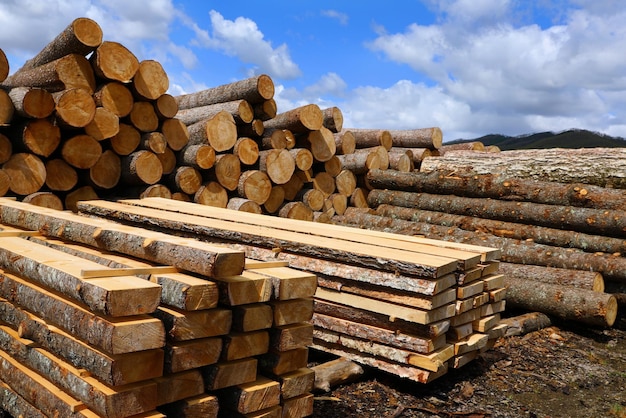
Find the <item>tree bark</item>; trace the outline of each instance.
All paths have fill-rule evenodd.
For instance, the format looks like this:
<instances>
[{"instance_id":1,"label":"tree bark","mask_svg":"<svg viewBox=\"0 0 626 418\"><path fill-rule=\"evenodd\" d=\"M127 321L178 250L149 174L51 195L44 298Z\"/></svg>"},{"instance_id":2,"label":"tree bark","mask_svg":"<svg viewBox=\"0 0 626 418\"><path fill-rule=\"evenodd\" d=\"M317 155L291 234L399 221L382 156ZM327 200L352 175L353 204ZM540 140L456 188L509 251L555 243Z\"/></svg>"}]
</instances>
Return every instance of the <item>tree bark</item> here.
<instances>
[{"instance_id":1,"label":"tree bark","mask_svg":"<svg viewBox=\"0 0 626 418\"><path fill-rule=\"evenodd\" d=\"M51 115L55 108L55 103L51 93L46 90L41 88L25 87L14 87L9 92L9 97L10 97L16 112L19 116L38 119L45 118Z\"/></svg>"},{"instance_id":2,"label":"tree bark","mask_svg":"<svg viewBox=\"0 0 626 418\"><path fill-rule=\"evenodd\" d=\"M617 313L617 303L615 297L609 294L531 281L522 280L511 277L505 277L505 285L507 289L507 306L520 307L532 311L537 311L555 316L561 319L579 322L598 327L610 327L614 324Z\"/></svg>"},{"instance_id":3,"label":"tree bark","mask_svg":"<svg viewBox=\"0 0 626 418\"><path fill-rule=\"evenodd\" d=\"M505 333L506 337L523 335L551 326L552 322L548 316L540 312L531 312L520 315L501 319L500 323L506 325L507 329Z\"/></svg>"},{"instance_id":4,"label":"tree bark","mask_svg":"<svg viewBox=\"0 0 626 418\"><path fill-rule=\"evenodd\" d=\"M436 127L430 128L415 129L399 130L389 130L392 140L392 146L397 147L417 148L438 149L442 147L443 136L440 128Z\"/></svg>"},{"instance_id":5,"label":"tree bark","mask_svg":"<svg viewBox=\"0 0 626 418\"><path fill-rule=\"evenodd\" d=\"M369 148L381 146L388 150L393 146L393 139L389 130L371 129L366 129L350 128L349 131L353 134L355 141L355 145L357 149L362 148Z\"/></svg>"},{"instance_id":6,"label":"tree bark","mask_svg":"<svg viewBox=\"0 0 626 418\"><path fill-rule=\"evenodd\" d=\"M428 172L435 170L445 170L458 173L467 172L474 174L499 174L510 177L567 183L580 183L612 188L626 188L626 175L621 168L625 166L626 150L618 148L603 148L569 149L551 148L553 149L504 151L497 153L489 153L465 151L459 151L447 152L444 156L425 159L422 163L421 171Z\"/></svg>"},{"instance_id":7,"label":"tree bark","mask_svg":"<svg viewBox=\"0 0 626 418\"><path fill-rule=\"evenodd\" d=\"M130 90L123 84L119 82L108 82L99 86L95 92L93 97L97 106L105 108L121 118L127 116L132 110L134 99Z\"/></svg>"},{"instance_id":8,"label":"tree bark","mask_svg":"<svg viewBox=\"0 0 626 418\"><path fill-rule=\"evenodd\" d=\"M254 118L254 111L250 103L242 99L231 101L230 102L216 103L208 105L178 110L176 117L186 125L190 125L203 120L209 119L218 113L224 111L231 114L237 124L250 124Z\"/></svg>"},{"instance_id":9,"label":"tree bark","mask_svg":"<svg viewBox=\"0 0 626 418\"><path fill-rule=\"evenodd\" d=\"M475 197L517 201L525 201L555 205L583 207L601 209L622 210L626 209L626 197L622 190L577 183L570 184L511 177L493 174L487 174L473 175L452 173L446 170L437 170L428 172L399 173L382 171L373 171L368 174L368 182L373 188L442 194L449 194L466 197Z\"/></svg>"},{"instance_id":10,"label":"tree bark","mask_svg":"<svg viewBox=\"0 0 626 418\"><path fill-rule=\"evenodd\" d=\"M103 79L113 81L118 81L122 83L130 83L135 75L139 68L139 62L136 56L122 44L110 41L103 41L93 53L90 59L93 69L97 76Z\"/></svg>"},{"instance_id":11,"label":"tree bark","mask_svg":"<svg viewBox=\"0 0 626 418\"><path fill-rule=\"evenodd\" d=\"M202 144L208 144L212 146L216 152L221 152L229 150L233 147L237 139L237 128L234 119L231 114L224 111L221 111L214 116L188 126L189 139L188 143L191 145Z\"/></svg>"},{"instance_id":12,"label":"tree bark","mask_svg":"<svg viewBox=\"0 0 626 418\"><path fill-rule=\"evenodd\" d=\"M320 130L323 125L323 115L321 110L317 104L310 104L298 107L276 115L277 116L264 122L265 129L287 129L294 133L306 133L313 131Z\"/></svg>"},{"instance_id":13,"label":"tree bark","mask_svg":"<svg viewBox=\"0 0 626 418\"><path fill-rule=\"evenodd\" d=\"M132 87L134 91L141 99L151 101L156 100L162 95L166 93L169 87L169 80L167 75L160 63L154 60L142 60L139 64L137 69L132 79Z\"/></svg>"},{"instance_id":14,"label":"tree bark","mask_svg":"<svg viewBox=\"0 0 626 418\"><path fill-rule=\"evenodd\" d=\"M338 107L331 107L322 110L323 114L323 126L330 130L333 133L338 133L342 131L343 127L343 115L341 111Z\"/></svg>"},{"instance_id":15,"label":"tree bark","mask_svg":"<svg viewBox=\"0 0 626 418\"><path fill-rule=\"evenodd\" d=\"M56 116L57 120L60 124L74 128L83 128L89 124L95 116L96 108L92 95L89 91L81 88L72 88L74 89L64 90L53 94L56 105Z\"/></svg>"},{"instance_id":16,"label":"tree bark","mask_svg":"<svg viewBox=\"0 0 626 418\"><path fill-rule=\"evenodd\" d=\"M9 189L16 194L25 196L39 191L44 184L46 179L46 171L44 163L35 155L27 153L18 153L12 155L10 159L3 165L2 169L8 176L10 180Z\"/></svg>"},{"instance_id":17,"label":"tree bark","mask_svg":"<svg viewBox=\"0 0 626 418\"><path fill-rule=\"evenodd\" d=\"M185 109L203 106L218 103L222 103L241 99L246 100L251 104L259 103L273 98L274 94L274 84L272 80L268 75L264 74L257 76L227 84L184 95L176 96L179 109Z\"/></svg>"},{"instance_id":18,"label":"tree bark","mask_svg":"<svg viewBox=\"0 0 626 418\"><path fill-rule=\"evenodd\" d=\"M441 156L448 152L462 150L480 152L485 152L485 147L483 143L479 141L471 141L467 142L452 144L448 144L441 146L438 150Z\"/></svg>"},{"instance_id":19,"label":"tree bark","mask_svg":"<svg viewBox=\"0 0 626 418\"><path fill-rule=\"evenodd\" d=\"M119 131L119 117L109 110L103 107L96 107L94 117L90 123L85 126L85 133L98 141L103 141L104 139L108 139L116 135Z\"/></svg>"},{"instance_id":20,"label":"tree bark","mask_svg":"<svg viewBox=\"0 0 626 418\"><path fill-rule=\"evenodd\" d=\"M511 202L496 200L487 200L479 198L470 198L447 195L438 195L423 193L416 193L375 189L368 194L368 200L371 206L375 208L382 204L386 204L455 214L462 214L481 218L536 225L559 229L566 229L579 232L617 237L626 237L626 211L611 211L609 216L607 210L550 205L528 202Z\"/></svg>"},{"instance_id":21,"label":"tree bark","mask_svg":"<svg viewBox=\"0 0 626 418\"><path fill-rule=\"evenodd\" d=\"M61 155L64 161L73 167L80 169L90 169L96 164L101 157L103 152L102 147L98 141L89 135L81 134L72 137L63 142L61 149Z\"/></svg>"},{"instance_id":22,"label":"tree bark","mask_svg":"<svg viewBox=\"0 0 626 418\"><path fill-rule=\"evenodd\" d=\"M518 279L530 280L562 286L590 290L597 292L604 292L604 280L600 273L591 271L567 269L530 265L507 263L499 263L499 273Z\"/></svg>"}]
</instances>

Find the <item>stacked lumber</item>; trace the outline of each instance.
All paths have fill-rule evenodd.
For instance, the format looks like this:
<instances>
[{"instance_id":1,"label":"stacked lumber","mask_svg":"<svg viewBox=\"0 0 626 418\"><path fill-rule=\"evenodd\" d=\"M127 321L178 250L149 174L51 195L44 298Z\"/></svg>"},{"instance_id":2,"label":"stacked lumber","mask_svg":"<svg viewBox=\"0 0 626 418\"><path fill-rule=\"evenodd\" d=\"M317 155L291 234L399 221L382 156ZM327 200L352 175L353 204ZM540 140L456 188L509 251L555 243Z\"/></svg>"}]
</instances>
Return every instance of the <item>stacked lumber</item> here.
<instances>
[{"instance_id":1,"label":"stacked lumber","mask_svg":"<svg viewBox=\"0 0 626 418\"><path fill-rule=\"evenodd\" d=\"M445 374L449 368L460 367L477 355L480 350L488 348L503 331L498 325L499 314L505 306L502 274L498 274L499 250L485 247L451 243L325 224L318 224L285 218L278 226L270 217L257 214L242 213L233 218L232 211L170 200L151 198L113 202L97 201L79 203L81 213L118 221L146 224L180 234L189 234L211 240L219 239L231 248L244 251L248 258L264 261L284 261L292 268L318 277L313 318L313 348L330 352L411 380L425 383Z\"/></svg>"},{"instance_id":2,"label":"stacked lumber","mask_svg":"<svg viewBox=\"0 0 626 418\"><path fill-rule=\"evenodd\" d=\"M374 189L369 193L369 202L375 213L353 211L334 221L407 234L422 234L430 238L492 246L502 250L502 264L509 305L542 312L561 318L601 327L612 327L617 315L617 297L605 291L605 283L610 287L624 283L626 263L623 254L624 232L623 191L588 184L542 181L513 176L470 173L469 166L462 167L456 164L454 173L449 168L424 172L402 173L371 171L367 177ZM447 159L444 155L433 159ZM546 169L543 163L538 170Z\"/></svg>"},{"instance_id":3,"label":"stacked lumber","mask_svg":"<svg viewBox=\"0 0 626 418\"><path fill-rule=\"evenodd\" d=\"M1 408L18 416L20 411L36 411L33 416L60 414L64 416L114 417L145 416L217 416L220 410L228 416L279 416L304 417L312 414L313 371L307 368L308 350L313 334L311 321L317 276L287 267L285 262L267 263L246 259L243 251L212 243L36 206L2 198L0 233L0 318L0 360L3 370Z\"/></svg>"}]
</instances>

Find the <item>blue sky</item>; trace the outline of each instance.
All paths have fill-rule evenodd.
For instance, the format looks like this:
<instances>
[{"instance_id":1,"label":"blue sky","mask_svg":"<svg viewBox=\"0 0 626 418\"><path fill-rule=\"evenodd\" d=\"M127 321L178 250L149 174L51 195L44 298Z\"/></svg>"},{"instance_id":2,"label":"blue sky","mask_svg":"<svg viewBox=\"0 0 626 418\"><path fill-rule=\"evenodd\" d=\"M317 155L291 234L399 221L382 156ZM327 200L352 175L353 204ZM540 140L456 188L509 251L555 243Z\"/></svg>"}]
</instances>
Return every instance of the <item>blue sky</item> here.
<instances>
[{"instance_id":1,"label":"blue sky","mask_svg":"<svg viewBox=\"0 0 626 418\"><path fill-rule=\"evenodd\" d=\"M496 133L513 135L581 128L626 138L626 5L616 0L493 0L301 1L81 0L0 0L0 46L7 55L13 71L37 52L76 17L85 16L96 20L103 29L105 39L121 42L141 59L157 59L169 75L171 95L187 93L264 73L274 80L279 113L308 103L341 108L345 127L361 128L406 129L437 126L444 131L444 141Z\"/></svg>"}]
</instances>

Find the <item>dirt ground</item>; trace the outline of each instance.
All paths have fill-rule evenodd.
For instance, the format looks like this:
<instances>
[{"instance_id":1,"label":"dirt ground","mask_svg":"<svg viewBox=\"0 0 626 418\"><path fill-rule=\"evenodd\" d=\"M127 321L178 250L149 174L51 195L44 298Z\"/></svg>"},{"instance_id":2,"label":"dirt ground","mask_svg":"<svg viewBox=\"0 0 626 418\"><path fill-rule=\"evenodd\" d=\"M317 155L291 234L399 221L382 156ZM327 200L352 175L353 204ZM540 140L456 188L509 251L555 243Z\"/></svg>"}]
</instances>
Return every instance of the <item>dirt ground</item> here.
<instances>
[{"instance_id":1,"label":"dirt ground","mask_svg":"<svg viewBox=\"0 0 626 418\"><path fill-rule=\"evenodd\" d=\"M478 418L485 417L587 417L626 418L626 318L619 318L613 329L597 330L572 324L556 323L550 327L524 335L501 338L493 348L460 369L450 371L444 376L426 385L414 383L369 369L357 381L334 388L329 393L316 393L314 418L357 417L361 418L458 417Z\"/></svg>"}]
</instances>

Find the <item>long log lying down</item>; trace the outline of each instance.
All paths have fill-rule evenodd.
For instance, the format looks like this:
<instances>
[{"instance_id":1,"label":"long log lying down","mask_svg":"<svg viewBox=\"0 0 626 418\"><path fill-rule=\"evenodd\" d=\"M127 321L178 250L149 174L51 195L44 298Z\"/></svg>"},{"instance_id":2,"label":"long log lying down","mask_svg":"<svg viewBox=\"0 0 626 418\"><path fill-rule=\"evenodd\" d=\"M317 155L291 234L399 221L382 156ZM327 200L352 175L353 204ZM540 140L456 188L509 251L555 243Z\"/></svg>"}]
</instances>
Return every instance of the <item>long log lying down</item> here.
<instances>
[{"instance_id":1,"label":"long log lying down","mask_svg":"<svg viewBox=\"0 0 626 418\"><path fill-rule=\"evenodd\" d=\"M499 263L499 272L507 276L553 284L572 287L582 289L592 290L598 292L605 292L604 280L601 274L597 272L582 270L576 270L539 266L524 264Z\"/></svg>"},{"instance_id":2,"label":"long log lying down","mask_svg":"<svg viewBox=\"0 0 626 418\"><path fill-rule=\"evenodd\" d=\"M526 202L510 202L498 200L420 193L374 189L368 195L368 201L371 207L377 207L382 204L386 204L448 213L461 214L484 218L564 229L594 234L618 237L626 237L626 211L622 211L584 208L568 206L560 206Z\"/></svg>"},{"instance_id":3,"label":"long log lying down","mask_svg":"<svg viewBox=\"0 0 626 418\"><path fill-rule=\"evenodd\" d=\"M6 224L30 230L39 231L46 235L90 245L94 247L122 253L135 257L165 265L169 265L210 277L236 275L242 273L245 263L245 255L241 252L190 239L176 238L166 234L120 225L107 221L88 218L71 213L45 209L3 198L0 209L1 221Z\"/></svg>"},{"instance_id":4,"label":"long log lying down","mask_svg":"<svg viewBox=\"0 0 626 418\"><path fill-rule=\"evenodd\" d=\"M223 103L217 103L209 105L196 107L185 109L181 109L176 113L176 118L182 121L186 126L214 116L221 111L225 111L231 114L236 122L240 124L244 124L251 123L254 117L254 112L250 103L245 100L241 99Z\"/></svg>"},{"instance_id":5,"label":"long log lying down","mask_svg":"<svg viewBox=\"0 0 626 418\"><path fill-rule=\"evenodd\" d=\"M505 285L507 289L507 305L545 313L566 320L572 320L595 326L610 327L614 324L617 314L617 302L614 296L610 294L549 284L509 277L505 277Z\"/></svg>"},{"instance_id":6,"label":"long log lying down","mask_svg":"<svg viewBox=\"0 0 626 418\"><path fill-rule=\"evenodd\" d=\"M257 76L227 84L184 95L175 96L179 109L185 109L218 103L222 103L242 99L246 100L251 104L259 103L273 98L274 94L274 84L272 80L269 76L263 74Z\"/></svg>"},{"instance_id":7,"label":"long log lying down","mask_svg":"<svg viewBox=\"0 0 626 418\"><path fill-rule=\"evenodd\" d=\"M315 372L314 390L325 392L328 392L333 387L350 382L357 379L365 373L361 366L354 362L342 357L337 358L337 359L316 365L310 368Z\"/></svg>"},{"instance_id":8,"label":"long log lying down","mask_svg":"<svg viewBox=\"0 0 626 418\"><path fill-rule=\"evenodd\" d=\"M479 231L501 237L506 238L532 241L537 243L566 248L578 248L590 252L602 252L611 254L618 253L626 253L626 241L622 239L540 226L523 224L448 213L395 206L387 204L377 206L376 212L381 215L394 217L394 218L445 226L454 226L467 231Z\"/></svg>"},{"instance_id":9,"label":"long log lying down","mask_svg":"<svg viewBox=\"0 0 626 418\"><path fill-rule=\"evenodd\" d=\"M611 255L587 253L574 249L567 249L511 239L498 237L488 234L466 231L453 227L447 227L419 222L405 221L382 216L365 213L361 210L348 210L343 216L334 216L333 221L340 224L349 225L403 234L414 235L420 235L439 240L488 246L495 248L500 248L502 252L501 261L518 264L528 264L577 270L589 270L601 273L605 280L612 280L622 282L626 281L626 258Z\"/></svg>"},{"instance_id":10,"label":"long log lying down","mask_svg":"<svg viewBox=\"0 0 626 418\"><path fill-rule=\"evenodd\" d=\"M395 171L371 170L366 174L368 183L372 188L441 194L450 194L458 196L487 198L517 201L525 201L555 205L585 207L601 209L626 210L626 195L622 190L577 183L562 183L512 177L495 174L480 174L458 173L446 170L436 170L428 172L415 172L404 173Z\"/></svg>"},{"instance_id":11,"label":"long log lying down","mask_svg":"<svg viewBox=\"0 0 626 418\"><path fill-rule=\"evenodd\" d=\"M315 131L321 129L323 125L323 113L317 104L308 104L278 114L273 118L263 122L265 129L287 129L294 133L306 133L310 131Z\"/></svg>"},{"instance_id":12,"label":"long log lying down","mask_svg":"<svg viewBox=\"0 0 626 418\"><path fill-rule=\"evenodd\" d=\"M432 149L436 149L441 148L443 140L443 135L441 129L437 127L430 128L413 129L401 130L389 130L392 140L393 147L421 148Z\"/></svg>"},{"instance_id":13,"label":"long log lying down","mask_svg":"<svg viewBox=\"0 0 626 418\"><path fill-rule=\"evenodd\" d=\"M506 337L522 335L551 326L552 322L546 314L539 312L531 312L520 315L501 319L500 324L506 325L507 327L505 334Z\"/></svg>"},{"instance_id":14,"label":"long log lying down","mask_svg":"<svg viewBox=\"0 0 626 418\"><path fill-rule=\"evenodd\" d=\"M457 259L426 254L416 257L414 252L391 248L385 249L386 258L383 264L380 259L380 246L353 242L265 227L257 227L252 232L249 225L192 215L181 216L177 219L172 219L170 212L155 209L102 201L81 202L81 210L86 213L119 220L137 223L145 222L170 230L233 241L246 242L268 248L283 248L289 251L324 258L330 258L363 266L431 278L441 277L457 269Z\"/></svg>"},{"instance_id":15,"label":"long log lying down","mask_svg":"<svg viewBox=\"0 0 626 418\"><path fill-rule=\"evenodd\" d=\"M552 148L550 149L504 151L497 153L490 153L466 151L454 151L446 152L444 156L428 158L423 161L419 171L427 172L438 170L460 173L467 172L474 174L500 174L510 177L522 178L565 183L579 183L595 185L603 187L626 188L626 175L624 161L626 157L626 150L619 148L595 148L573 149Z\"/></svg>"}]
</instances>

